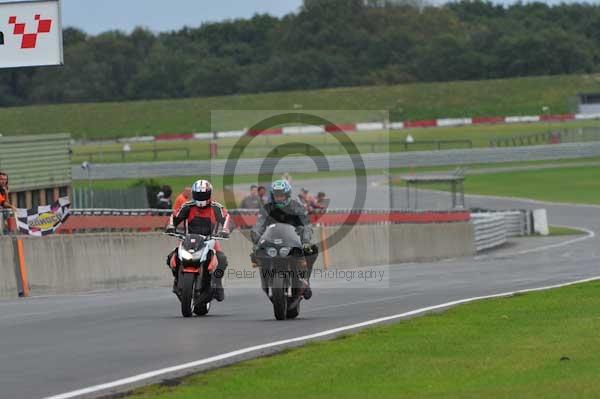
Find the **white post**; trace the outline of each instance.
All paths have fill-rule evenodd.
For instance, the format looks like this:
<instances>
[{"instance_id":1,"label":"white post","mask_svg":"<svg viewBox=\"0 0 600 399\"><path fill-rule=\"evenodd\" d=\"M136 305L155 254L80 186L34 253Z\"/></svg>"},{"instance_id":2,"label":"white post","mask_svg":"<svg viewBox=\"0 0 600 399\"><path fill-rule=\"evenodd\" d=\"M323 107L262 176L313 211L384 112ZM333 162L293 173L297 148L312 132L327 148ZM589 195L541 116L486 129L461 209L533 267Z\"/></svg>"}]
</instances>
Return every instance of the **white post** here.
<instances>
[{"instance_id":1,"label":"white post","mask_svg":"<svg viewBox=\"0 0 600 399\"><path fill-rule=\"evenodd\" d=\"M546 209L538 209L533 211L534 232L543 236L548 236L550 232L549 231L548 218Z\"/></svg>"}]
</instances>

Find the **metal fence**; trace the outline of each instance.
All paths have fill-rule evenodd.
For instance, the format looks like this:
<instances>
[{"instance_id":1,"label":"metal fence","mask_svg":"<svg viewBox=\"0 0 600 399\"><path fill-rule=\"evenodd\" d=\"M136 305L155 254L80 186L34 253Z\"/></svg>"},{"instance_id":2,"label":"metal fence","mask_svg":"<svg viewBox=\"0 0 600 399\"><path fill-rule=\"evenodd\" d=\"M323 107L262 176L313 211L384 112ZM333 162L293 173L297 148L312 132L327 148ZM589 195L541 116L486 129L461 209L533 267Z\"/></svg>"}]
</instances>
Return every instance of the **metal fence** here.
<instances>
[{"instance_id":1,"label":"metal fence","mask_svg":"<svg viewBox=\"0 0 600 399\"><path fill-rule=\"evenodd\" d=\"M8 227L6 223L7 223L8 217L9 219L12 215L12 211L10 210L6 210L0 209L0 236L3 235L8 235L9 233Z\"/></svg>"},{"instance_id":2,"label":"metal fence","mask_svg":"<svg viewBox=\"0 0 600 399\"><path fill-rule=\"evenodd\" d=\"M436 166L501 163L600 157L600 142L589 143L580 143L504 148L495 148L408 152L317 157L294 157L258 159L241 159L237 162L229 163L225 160L177 162L157 162L118 164L96 164L91 166L89 177L95 180L153 178L181 176L197 176L199 171L208 176L219 176L237 174L257 174L261 171L280 173L298 173L318 169L324 171L349 171L362 168L367 169L379 169ZM77 165L72 170L74 180L84 180L88 178L87 172ZM235 168L231 167L233 163L237 164Z\"/></svg>"},{"instance_id":3,"label":"metal fence","mask_svg":"<svg viewBox=\"0 0 600 399\"><path fill-rule=\"evenodd\" d=\"M101 208L116 209L145 209L149 208L146 186L140 186L121 189L96 189L85 187L78 187L73 189L72 194L72 207L76 209Z\"/></svg>"},{"instance_id":4,"label":"metal fence","mask_svg":"<svg viewBox=\"0 0 600 399\"><path fill-rule=\"evenodd\" d=\"M78 162L87 161L91 163L96 162L124 162L128 160L139 160L157 161L162 154L175 154L172 156L187 160L191 159L191 151L189 147L183 148L155 148L144 150L145 149L113 150L102 150L94 152L77 151L72 154L72 162Z\"/></svg>"},{"instance_id":5,"label":"metal fence","mask_svg":"<svg viewBox=\"0 0 600 399\"><path fill-rule=\"evenodd\" d=\"M159 148L155 142L153 148L140 149L128 147L121 149L103 149L101 144L98 150L90 151L75 147L72 156L72 162L79 163L86 161L90 163L107 163L182 160L207 160L213 158L210 144L205 149L200 146L192 149L189 143L183 147ZM395 140L390 141L381 140L379 141L358 141L354 143L357 149L361 153L439 150L473 148L473 142L469 140L420 140L411 142ZM346 149L338 143L320 143L316 144L296 142L291 142L281 146L271 146L268 142L266 147L255 149L254 156L274 157L284 156L290 154L303 154L307 156L321 155L324 153L332 155L345 153ZM245 151L241 146L220 145L215 147L215 151L225 154L229 154L239 151Z\"/></svg>"},{"instance_id":6,"label":"metal fence","mask_svg":"<svg viewBox=\"0 0 600 399\"><path fill-rule=\"evenodd\" d=\"M490 147L506 147L527 146L549 144L572 143L595 142L600 142L600 127L583 127L575 129L564 129L538 133L512 136L514 137L498 138L490 139Z\"/></svg>"}]
</instances>

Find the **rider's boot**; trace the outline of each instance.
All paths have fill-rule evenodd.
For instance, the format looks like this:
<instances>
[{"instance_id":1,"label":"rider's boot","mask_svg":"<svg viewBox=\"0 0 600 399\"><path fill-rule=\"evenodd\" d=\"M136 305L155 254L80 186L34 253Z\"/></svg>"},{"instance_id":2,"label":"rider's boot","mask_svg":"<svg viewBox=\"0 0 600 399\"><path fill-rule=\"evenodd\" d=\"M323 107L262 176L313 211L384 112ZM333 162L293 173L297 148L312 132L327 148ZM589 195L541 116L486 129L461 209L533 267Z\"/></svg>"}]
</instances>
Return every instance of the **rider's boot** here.
<instances>
[{"instance_id":1,"label":"rider's boot","mask_svg":"<svg viewBox=\"0 0 600 399\"><path fill-rule=\"evenodd\" d=\"M317 246L313 246L313 254L306 257L307 266L306 285L307 285L304 290L303 295L304 299L307 300L311 299L313 294L310 285L310 280L312 273L314 264L316 261L318 255L318 251L316 247Z\"/></svg>"},{"instance_id":2,"label":"rider's boot","mask_svg":"<svg viewBox=\"0 0 600 399\"><path fill-rule=\"evenodd\" d=\"M225 297L224 289L222 283L222 277L218 277L214 275L213 274L212 281L212 286L214 293L214 299L215 299L219 302L220 302L224 301Z\"/></svg>"},{"instance_id":3,"label":"rider's boot","mask_svg":"<svg viewBox=\"0 0 600 399\"><path fill-rule=\"evenodd\" d=\"M172 291L175 295L179 295L178 288L178 268L173 268L171 265L172 260L175 255L175 251L174 251L167 256L166 262L173 275L174 279L173 288L172 286Z\"/></svg>"},{"instance_id":4,"label":"rider's boot","mask_svg":"<svg viewBox=\"0 0 600 399\"><path fill-rule=\"evenodd\" d=\"M308 275L303 281L305 285L303 293L303 296L305 300L308 300L312 298L312 290L310 286L310 273L309 271Z\"/></svg>"},{"instance_id":5,"label":"rider's boot","mask_svg":"<svg viewBox=\"0 0 600 399\"><path fill-rule=\"evenodd\" d=\"M300 271L298 277L301 284L302 284L301 293L304 299L309 300L312 296L312 291L310 285L310 272L306 260L302 259L299 265Z\"/></svg>"},{"instance_id":6,"label":"rider's boot","mask_svg":"<svg viewBox=\"0 0 600 399\"><path fill-rule=\"evenodd\" d=\"M225 271L228 265L228 260L224 253L219 250L216 255L218 259L218 265L217 270L213 273L212 280L212 287L214 291L214 298L219 302L224 301L225 297L224 289L222 283L222 279L225 275Z\"/></svg>"},{"instance_id":7,"label":"rider's boot","mask_svg":"<svg viewBox=\"0 0 600 399\"><path fill-rule=\"evenodd\" d=\"M307 280L307 285L304 290L303 296L305 300L308 300L312 298L312 290L310 286L310 284Z\"/></svg>"}]
</instances>

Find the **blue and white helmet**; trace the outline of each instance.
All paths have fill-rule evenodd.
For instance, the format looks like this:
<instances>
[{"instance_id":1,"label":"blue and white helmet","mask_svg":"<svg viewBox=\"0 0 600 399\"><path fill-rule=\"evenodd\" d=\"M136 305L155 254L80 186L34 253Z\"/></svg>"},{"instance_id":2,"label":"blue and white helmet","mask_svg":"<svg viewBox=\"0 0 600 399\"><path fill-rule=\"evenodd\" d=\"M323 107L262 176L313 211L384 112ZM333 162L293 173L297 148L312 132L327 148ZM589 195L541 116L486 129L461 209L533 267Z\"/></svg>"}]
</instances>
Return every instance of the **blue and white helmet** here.
<instances>
[{"instance_id":1,"label":"blue and white helmet","mask_svg":"<svg viewBox=\"0 0 600 399\"><path fill-rule=\"evenodd\" d=\"M213 186L209 181L205 180L198 180L193 184L192 189L192 198L195 202L197 206L202 207L206 207L210 205L212 196Z\"/></svg>"},{"instance_id":2,"label":"blue and white helmet","mask_svg":"<svg viewBox=\"0 0 600 399\"><path fill-rule=\"evenodd\" d=\"M291 202L292 188L291 184L286 180L277 180L271 184L270 191L270 199L271 203L281 208L285 207ZM275 196L285 196L285 200L279 202L275 200Z\"/></svg>"}]
</instances>

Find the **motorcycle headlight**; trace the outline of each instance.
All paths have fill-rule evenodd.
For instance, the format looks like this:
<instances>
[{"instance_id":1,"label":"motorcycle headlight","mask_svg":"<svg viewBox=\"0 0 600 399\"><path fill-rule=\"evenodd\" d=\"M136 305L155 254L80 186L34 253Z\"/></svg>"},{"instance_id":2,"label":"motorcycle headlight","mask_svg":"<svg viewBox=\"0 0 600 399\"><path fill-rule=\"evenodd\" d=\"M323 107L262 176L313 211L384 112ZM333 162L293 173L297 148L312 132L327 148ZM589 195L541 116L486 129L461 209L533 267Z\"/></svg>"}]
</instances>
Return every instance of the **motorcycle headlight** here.
<instances>
[{"instance_id":1,"label":"motorcycle headlight","mask_svg":"<svg viewBox=\"0 0 600 399\"><path fill-rule=\"evenodd\" d=\"M272 247L270 247L266 249L266 251L267 255L271 257L276 257L278 253L277 249Z\"/></svg>"},{"instance_id":2,"label":"motorcycle headlight","mask_svg":"<svg viewBox=\"0 0 600 399\"><path fill-rule=\"evenodd\" d=\"M282 247L279 252L280 255L284 257L289 255L291 248L289 247Z\"/></svg>"},{"instance_id":3,"label":"motorcycle headlight","mask_svg":"<svg viewBox=\"0 0 600 399\"><path fill-rule=\"evenodd\" d=\"M180 257L184 260L188 260L188 261L193 259L194 255L186 251L182 250L180 250L179 253Z\"/></svg>"}]
</instances>

